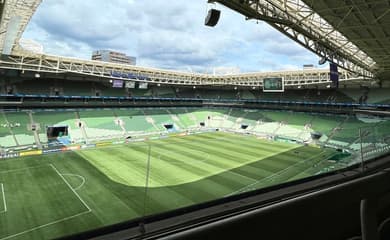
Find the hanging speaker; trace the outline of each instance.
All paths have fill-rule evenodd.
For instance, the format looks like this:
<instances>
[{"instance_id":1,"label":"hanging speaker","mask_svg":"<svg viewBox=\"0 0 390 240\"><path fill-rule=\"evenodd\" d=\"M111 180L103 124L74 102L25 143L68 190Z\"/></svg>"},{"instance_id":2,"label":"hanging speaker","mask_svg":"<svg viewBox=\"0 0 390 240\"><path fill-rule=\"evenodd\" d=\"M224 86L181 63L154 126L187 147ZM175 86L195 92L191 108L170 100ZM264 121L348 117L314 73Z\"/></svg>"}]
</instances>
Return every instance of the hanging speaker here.
<instances>
[{"instance_id":1,"label":"hanging speaker","mask_svg":"<svg viewBox=\"0 0 390 240\"><path fill-rule=\"evenodd\" d=\"M208 12L208 13L205 19L205 25L208 26L213 27L217 24L220 17L220 13L222 13L218 10L214 9L210 9Z\"/></svg>"}]
</instances>

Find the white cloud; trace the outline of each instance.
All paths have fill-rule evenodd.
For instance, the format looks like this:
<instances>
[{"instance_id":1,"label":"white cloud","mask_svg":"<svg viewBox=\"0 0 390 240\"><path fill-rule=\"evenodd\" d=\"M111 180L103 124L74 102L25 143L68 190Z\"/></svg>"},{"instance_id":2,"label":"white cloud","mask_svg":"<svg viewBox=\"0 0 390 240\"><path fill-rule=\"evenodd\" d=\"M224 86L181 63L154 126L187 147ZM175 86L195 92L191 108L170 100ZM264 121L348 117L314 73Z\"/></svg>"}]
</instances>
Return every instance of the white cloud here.
<instances>
[{"instance_id":1,"label":"white cloud","mask_svg":"<svg viewBox=\"0 0 390 240\"><path fill-rule=\"evenodd\" d=\"M43 45L47 53L89 59L93 50L102 49L111 49L121 51L137 57L137 61L139 65L175 69L185 69L190 68L199 71L206 71L212 67L223 66L231 66L238 67L245 71L273 70L288 67L300 68L303 63L311 63L317 60L315 56L262 21L258 24L252 21L245 21L243 16L224 7L219 7L222 11L220 22L215 28L204 27L204 19L207 8L206 1L200 0L188 2L173 0L145 0L141 1L125 0L114 0L110 1L100 0L58 0L56 1L43 1L23 37L34 39Z\"/></svg>"}]
</instances>

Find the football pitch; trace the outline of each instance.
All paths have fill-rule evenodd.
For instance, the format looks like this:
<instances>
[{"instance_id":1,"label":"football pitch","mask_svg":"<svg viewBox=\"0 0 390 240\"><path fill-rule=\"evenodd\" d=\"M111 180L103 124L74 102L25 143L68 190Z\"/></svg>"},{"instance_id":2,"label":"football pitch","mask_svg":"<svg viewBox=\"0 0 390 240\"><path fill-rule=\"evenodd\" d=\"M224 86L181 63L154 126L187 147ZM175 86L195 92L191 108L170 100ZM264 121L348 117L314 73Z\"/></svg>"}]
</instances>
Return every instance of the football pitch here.
<instances>
[{"instance_id":1,"label":"football pitch","mask_svg":"<svg viewBox=\"0 0 390 240\"><path fill-rule=\"evenodd\" d=\"M140 217L183 207L312 175L334 164L327 160L336 152L332 150L264 140L249 136L217 132L185 136L175 136L164 139L87 149L78 151L27 157L4 160L0 160L0 239L49 239L68 235Z\"/></svg>"}]
</instances>

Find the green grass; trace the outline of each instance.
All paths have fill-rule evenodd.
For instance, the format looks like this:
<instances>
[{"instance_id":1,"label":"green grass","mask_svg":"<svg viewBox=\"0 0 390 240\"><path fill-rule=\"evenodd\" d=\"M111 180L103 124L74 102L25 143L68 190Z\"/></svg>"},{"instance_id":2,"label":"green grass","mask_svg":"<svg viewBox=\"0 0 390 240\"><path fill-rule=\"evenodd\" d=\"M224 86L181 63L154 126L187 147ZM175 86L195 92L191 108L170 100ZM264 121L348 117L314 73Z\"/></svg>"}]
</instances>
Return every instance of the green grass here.
<instances>
[{"instance_id":1,"label":"green grass","mask_svg":"<svg viewBox=\"0 0 390 240\"><path fill-rule=\"evenodd\" d=\"M4 194L3 205L3 212L1 215L1 229L0 238L10 237L11 238L26 234L40 228L65 221L68 219L76 218L90 212L89 208L67 184L61 175L58 174L54 166L50 164L44 164L39 166L4 171L0 173L0 182L2 183ZM36 184L39 182L44 182L44 184Z\"/></svg>"},{"instance_id":2,"label":"green grass","mask_svg":"<svg viewBox=\"0 0 390 240\"><path fill-rule=\"evenodd\" d=\"M27 157L0 161L0 190L4 189L5 200L7 207L6 212L0 191L0 239L48 239L76 233L136 218L141 216L166 211L231 195L312 175L314 171L318 172L328 157L335 152L312 147L273 142L246 136L222 133L207 133L180 137L171 137L167 139L113 146L67 153ZM150 153L150 177L147 183L149 187L146 202L146 208L144 208L146 176L149 151Z\"/></svg>"}]
</instances>

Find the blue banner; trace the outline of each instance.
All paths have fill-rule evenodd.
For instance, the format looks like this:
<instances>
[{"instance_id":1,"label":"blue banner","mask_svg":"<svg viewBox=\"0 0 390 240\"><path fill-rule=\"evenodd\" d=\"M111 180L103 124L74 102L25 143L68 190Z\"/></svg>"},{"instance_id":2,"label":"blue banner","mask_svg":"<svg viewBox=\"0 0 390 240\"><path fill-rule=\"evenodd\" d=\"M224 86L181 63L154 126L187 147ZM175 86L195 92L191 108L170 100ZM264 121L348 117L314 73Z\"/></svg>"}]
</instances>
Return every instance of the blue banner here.
<instances>
[{"instance_id":1,"label":"blue banner","mask_svg":"<svg viewBox=\"0 0 390 240\"><path fill-rule=\"evenodd\" d=\"M338 66L336 64L332 63L330 63L330 79L332 82L333 87L338 88L339 84L339 77Z\"/></svg>"}]
</instances>

